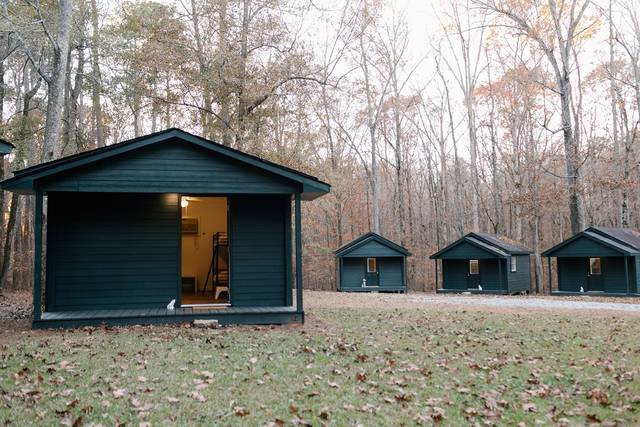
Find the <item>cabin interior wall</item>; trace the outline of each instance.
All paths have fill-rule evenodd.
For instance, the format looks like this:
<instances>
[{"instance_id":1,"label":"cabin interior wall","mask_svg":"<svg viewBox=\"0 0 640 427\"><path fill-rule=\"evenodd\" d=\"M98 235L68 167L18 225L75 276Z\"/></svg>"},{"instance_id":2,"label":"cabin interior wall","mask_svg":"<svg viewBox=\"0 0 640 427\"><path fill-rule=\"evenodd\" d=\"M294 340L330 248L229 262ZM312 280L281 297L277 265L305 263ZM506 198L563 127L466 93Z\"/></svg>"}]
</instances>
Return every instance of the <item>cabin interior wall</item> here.
<instances>
[{"instance_id":1,"label":"cabin interior wall","mask_svg":"<svg viewBox=\"0 0 640 427\"><path fill-rule=\"evenodd\" d=\"M194 234L187 234L183 232L181 239L182 248L181 253L182 271L182 278L196 277L197 296L201 298L213 254L213 240L216 233L228 233L227 208L227 197L212 197L182 196L182 218L195 218L198 222L198 232ZM195 302L188 291L183 285L183 303L202 303L217 302L212 300L213 290L210 277L206 293L209 298L205 301L200 298ZM218 261L221 268L228 269L228 257L220 257ZM188 204L184 207L185 199Z\"/></svg>"}]
</instances>

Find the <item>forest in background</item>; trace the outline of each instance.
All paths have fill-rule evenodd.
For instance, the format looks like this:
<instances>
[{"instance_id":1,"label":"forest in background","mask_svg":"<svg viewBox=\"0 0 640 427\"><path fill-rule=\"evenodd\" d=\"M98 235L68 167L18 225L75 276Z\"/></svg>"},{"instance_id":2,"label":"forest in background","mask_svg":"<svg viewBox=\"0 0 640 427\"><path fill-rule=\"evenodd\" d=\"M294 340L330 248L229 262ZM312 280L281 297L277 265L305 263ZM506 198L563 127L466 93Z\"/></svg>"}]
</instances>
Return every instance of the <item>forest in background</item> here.
<instances>
[{"instance_id":1,"label":"forest in background","mask_svg":"<svg viewBox=\"0 0 640 427\"><path fill-rule=\"evenodd\" d=\"M179 127L227 145L309 173L333 185L331 194L303 206L305 288L335 289L334 250L371 229L409 248L409 287L414 290L434 290L434 268L427 256L469 231L497 232L532 248L536 288L544 291L540 252L589 225L639 227L638 156L640 88L640 3L636 0L449 0L426 3L431 13L425 38L416 34L410 1L212 0L145 1L3 0L0 13L0 137L16 145L16 151L4 160L2 175L31 165L171 127ZM4 214L0 234L0 289L32 286L32 197L2 192L0 202Z\"/></svg>"}]
</instances>

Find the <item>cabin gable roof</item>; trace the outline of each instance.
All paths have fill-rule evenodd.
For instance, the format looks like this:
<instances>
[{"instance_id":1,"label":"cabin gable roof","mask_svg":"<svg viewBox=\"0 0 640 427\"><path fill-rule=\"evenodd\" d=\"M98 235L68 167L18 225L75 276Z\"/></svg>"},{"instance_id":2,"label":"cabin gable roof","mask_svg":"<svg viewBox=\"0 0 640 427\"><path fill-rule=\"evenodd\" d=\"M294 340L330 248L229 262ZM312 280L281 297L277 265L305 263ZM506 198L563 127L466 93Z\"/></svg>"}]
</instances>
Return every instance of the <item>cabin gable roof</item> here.
<instances>
[{"instance_id":1,"label":"cabin gable roof","mask_svg":"<svg viewBox=\"0 0 640 427\"><path fill-rule=\"evenodd\" d=\"M609 256L617 254L619 255L630 256L640 255L640 238L634 230L621 228L619 229L596 227L591 227L563 241L542 253L542 255L547 257L562 256L566 257L575 256Z\"/></svg>"},{"instance_id":2,"label":"cabin gable roof","mask_svg":"<svg viewBox=\"0 0 640 427\"><path fill-rule=\"evenodd\" d=\"M77 171L81 170L85 171L104 160L116 158L143 148L169 141L175 141L204 149L210 152L271 175L298 184L304 200L311 200L329 192L330 185L312 176L217 143L175 128L171 128L163 131L104 147L65 157L14 172L14 176L2 182L2 188L11 191L31 193L35 190L39 182L45 179L49 180L61 174L71 175Z\"/></svg>"},{"instance_id":3,"label":"cabin gable roof","mask_svg":"<svg viewBox=\"0 0 640 427\"><path fill-rule=\"evenodd\" d=\"M527 255L531 253L528 249L504 237L485 233L469 233L430 256L431 259L447 258L464 259L475 259L478 255L477 249L492 257L505 258L515 255Z\"/></svg>"},{"instance_id":4,"label":"cabin gable roof","mask_svg":"<svg viewBox=\"0 0 640 427\"><path fill-rule=\"evenodd\" d=\"M411 253L405 248L373 232L369 232L350 242L335 251L336 257L342 257L351 256L355 257L360 256L368 256L372 257L379 256L411 256Z\"/></svg>"}]
</instances>

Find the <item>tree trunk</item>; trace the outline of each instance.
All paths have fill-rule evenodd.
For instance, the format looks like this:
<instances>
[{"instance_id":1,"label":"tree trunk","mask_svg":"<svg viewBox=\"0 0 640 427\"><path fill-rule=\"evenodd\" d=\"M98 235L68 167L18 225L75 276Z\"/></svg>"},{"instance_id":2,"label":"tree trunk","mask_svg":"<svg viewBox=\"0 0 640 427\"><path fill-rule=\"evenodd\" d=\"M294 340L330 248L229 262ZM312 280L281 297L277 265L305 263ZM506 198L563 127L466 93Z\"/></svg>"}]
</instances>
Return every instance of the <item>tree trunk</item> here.
<instances>
[{"instance_id":1,"label":"tree trunk","mask_svg":"<svg viewBox=\"0 0 640 427\"><path fill-rule=\"evenodd\" d=\"M246 129L246 125L245 120L247 112L247 103L245 90L246 80L246 68L248 57L248 37L250 22L250 8L251 0L242 0L243 7L241 32L240 39L240 64L239 68L237 97L238 98L237 119L236 142L237 148L242 148L242 144L244 140Z\"/></svg>"},{"instance_id":2,"label":"tree trunk","mask_svg":"<svg viewBox=\"0 0 640 427\"><path fill-rule=\"evenodd\" d=\"M59 140L63 108L65 76L67 65L72 15L72 0L58 0L60 5L56 43L54 47L52 72L48 86L48 97L45 127L43 161L48 161L58 157L61 155Z\"/></svg>"},{"instance_id":3,"label":"tree trunk","mask_svg":"<svg viewBox=\"0 0 640 427\"><path fill-rule=\"evenodd\" d=\"M4 289L7 285L9 274L9 267L11 262L12 252L12 248L14 240L16 227L16 220L18 215L19 201L20 196L16 193L13 193L11 197L8 220L3 249L2 265L0 267L0 287Z\"/></svg>"},{"instance_id":4,"label":"tree trunk","mask_svg":"<svg viewBox=\"0 0 640 427\"><path fill-rule=\"evenodd\" d=\"M367 123L371 147L371 163L370 176L371 198L372 209L371 226L373 232L377 234L381 233L380 218L380 209L377 155L376 126L377 125L375 104L370 79L367 52L364 43L366 24L368 17L367 7L365 1L364 18L364 23L359 39L359 43L361 59L367 102Z\"/></svg>"},{"instance_id":5,"label":"tree trunk","mask_svg":"<svg viewBox=\"0 0 640 427\"><path fill-rule=\"evenodd\" d=\"M101 91L100 51L100 39L98 21L98 13L96 0L91 0L92 43L91 53L93 81L92 84L92 97L93 119L93 125L95 129L96 146L101 147L105 146L105 140L100 91Z\"/></svg>"}]
</instances>

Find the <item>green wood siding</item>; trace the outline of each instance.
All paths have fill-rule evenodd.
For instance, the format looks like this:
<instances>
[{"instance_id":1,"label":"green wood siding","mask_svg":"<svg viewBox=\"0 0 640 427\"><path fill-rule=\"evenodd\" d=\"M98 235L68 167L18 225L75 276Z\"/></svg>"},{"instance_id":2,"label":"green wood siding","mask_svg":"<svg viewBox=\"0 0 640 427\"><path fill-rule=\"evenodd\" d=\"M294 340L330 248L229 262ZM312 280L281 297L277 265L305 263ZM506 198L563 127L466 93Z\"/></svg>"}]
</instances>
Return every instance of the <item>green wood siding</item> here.
<instances>
[{"instance_id":1,"label":"green wood siding","mask_svg":"<svg viewBox=\"0 0 640 427\"><path fill-rule=\"evenodd\" d=\"M342 260L343 264L341 274L341 290L353 290L353 288L362 288L362 281L366 268L366 258L350 258L346 257Z\"/></svg>"},{"instance_id":2,"label":"green wood siding","mask_svg":"<svg viewBox=\"0 0 640 427\"><path fill-rule=\"evenodd\" d=\"M610 258L602 258L602 270L604 282L604 291L614 293L627 293L624 264L624 257L612 257Z\"/></svg>"},{"instance_id":3,"label":"green wood siding","mask_svg":"<svg viewBox=\"0 0 640 427\"><path fill-rule=\"evenodd\" d=\"M255 193L292 194L299 190L300 185L289 180L210 151L190 143L169 140L130 152L125 155L99 161L86 167L72 170L47 180L42 181L39 185L43 191L120 192L142 192L204 194L246 194Z\"/></svg>"},{"instance_id":4,"label":"green wood siding","mask_svg":"<svg viewBox=\"0 0 640 427\"><path fill-rule=\"evenodd\" d=\"M586 237L582 236L569 243L565 246L559 249L553 253L553 257L596 257L617 256L621 256L620 252L612 249L602 244L592 240Z\"/></svg>"},{"instance_id":5,"label":"green wood siding","mask_svg":"<svg viewBox=\"0 0 640 427\"><path fill-rule=\"evenodd\" d=\"M285 306L290 299L286 295L291 292L290 274L286 272L288 264L284 258L291 255L287 250L285 228L291 226L290 208L291 204L290 197L260 196L238 196L230 198L230 221L231 225L230 238L230 292L232 306Z\"/></svg>"},{"instance_id":6,"label":"green wood siding","mask_svg":"<svg viewBox=\"0 0 640 427\"><path fill-rule=\"evenodd\" d=\"M498 259L485 259L479 258L479 269L480 273L479 282L484 290L489 291L499 291L506 290L506 278L504 278L504 260ZM443 259L443 289L456 290L464 290L468 289L468 285L469 259L460 260L454 259ZM502 285L499 275L498 262L503 262L502 270L503 276Z\"/></svg>"},{"instance_id":7,"label":"green wood siding","mask_svg":"<svg viewBox=\"0 0 640 427\"><path fill-rule=\"evenodd\" d=\"M351 257L351 258L362 257L396 257L400 254L396 251L376 241L371 241L344 255L344 258Z\"/></svg>"},{"instance_id":8,"label":"green wood siding","mask_svg":"<svg viewBox=\"0 0 640 427\"><path fill-rule=\"evenodd\" d=\"M394 288L404 290L405 287L403 271L402 258L398 257L392 258L380 258L377 260L378 264L378 268L380 275L380 287L389 289Z\"/></svg>"},{"instance_id":9,"label":"green wood siding","mask_svg":"<svg viewBox=\"0 0 640 427\"><path fill-rule=\"evenodd\" d=\"M516 272L511 272L511 268L510 261L508 261L506 276L508 281L508 289L509 293L515 293L529 291L531 288L530 255L514 255L517 265Z\"/></svg>"},{"instance_id":10,"label":"green wood siding","mask_svg":"<svg viewBox=\"0 0 640 427\"><path fill-rule=\"evenodd\" d=\"M443 273L442 285L444 289L461 290L467 290L468 260L458 259L443 259L442 262Z\"/></svg>"},{"instance_id":11,"label":"green wood siding","mask_svg":"<svg viewBox=\"0 0 640 427\"><path fill-rule=\"evenodd\" d=\"M179 235L180 213L177 194L100 194L50 193L48 199L47 260L47 311L102 309L151 308L165 308L171 299L177 298L179 267Z\"/></svg>"},{"instance_id":12,"label":"green wood siding","mask_svg":"<svg viewBox=\"0 0 640 427\"><path fill-rule=\"evenodd\" d=\"M632 264L634 268L630 273L630 277L636 280L632 280L630 286L631 292L635 292L640 293L640 255L635 257L629 257L633 260Z\"/></svg>"},{"instance_id":13,"label":"green wood siding","mask_svg":"<svg viewBox=\"0 0 640 427\"><path fill-rule=\"evenodd\" d=\"M581 285L587 292L589 289L588 282L589 262L589 258L564 257L566 258L558 258L558 268L559 286L558 290L562 292L579 292ZM601 257L602 269L602 277L605 293L627 293L627 288L624 265L624 257L617 256L615 257ZM631 293L635 293L638 289L637 282L637 260L633 257L628 257L629 281L629 289Z\"/></svg>"},{"instance_id":14,"label":"green wood siding","mask_svg":"<svg viewBox=\"0 0 640 427\"><path fill-rule=\"evenodd\" d=\"M585 289L587 289L587 275L588 269L587 259L583 258L567 257L557 259L558 277L558 287L559 291L570 292L579 292L581 286Z\"/></svg>"},{"instance_id":15,"label":"green wood siding","mask_svg":"<svg viewBox=\"0 0 640 427\"><path fill-rule=\"evenodd\" d=\"M449 249L446 253L446 259L478 259L495 258L496 255L484 250L465 241L464 241Z\"/></svg>"},{"instance_id":16,"label":"green wood siding","mask_svg":"<svg viewBox=\"0 0 640 427\"><path fill-rule=\"evenodd\" d=\"M503 259L479 259L480 275L480 283L483 289L488 291L493 290L506 290L506 281L502 280L502 284L499 274L500 269L498 267L498 263L502 261L502 270L504 280L505 264Z\"/></svg>"},{"instance_id":17,"label":"green wood siding","mask_svg":"<svg viewBox=\"0 0 640 427\"><path fill-rule=\"evenodd\" d=\"M402 257L394 257L390 258L377 258L377 266L379 274L379 283L378 287L371 287L375 290L406 291L406 285L404 279ZM365 292L373 290L371 288L362 288L362 282L366 272L366 258L358 258L344 257L340 278L341 282L340 289L344 291L361 291Z\"/></svg>"}]
</instances>

